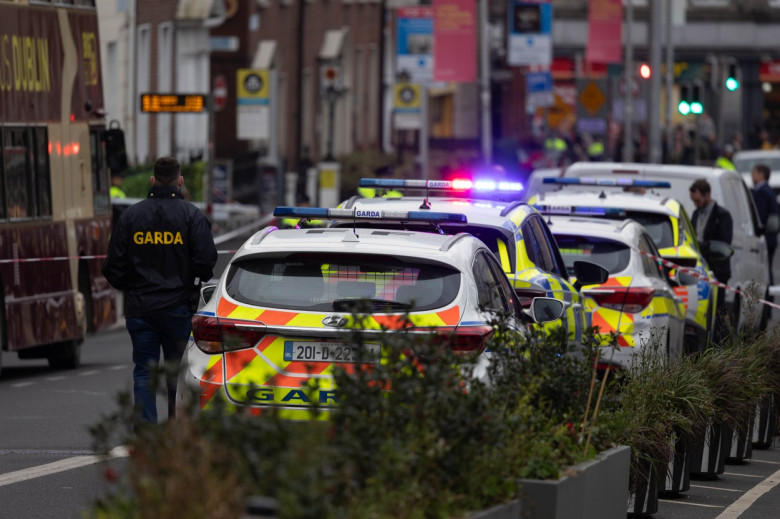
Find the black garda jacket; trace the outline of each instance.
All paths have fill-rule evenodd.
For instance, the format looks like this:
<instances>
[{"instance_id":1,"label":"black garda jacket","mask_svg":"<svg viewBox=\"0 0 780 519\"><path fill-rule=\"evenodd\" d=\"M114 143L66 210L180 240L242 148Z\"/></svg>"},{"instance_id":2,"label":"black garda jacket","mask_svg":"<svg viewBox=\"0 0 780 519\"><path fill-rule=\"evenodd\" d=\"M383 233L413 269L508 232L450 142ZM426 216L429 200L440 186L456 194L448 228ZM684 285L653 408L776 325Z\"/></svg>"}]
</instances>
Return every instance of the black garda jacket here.
<instances>
[{"instance_id":1,"label":"black garda jacket","mask_svg":"<svg viewBox=\"0 0 780 519\"><path fill-rule=\"evenodd\" d=\"M164 311L190 303L197 290L194 280L208 281L212 276L217 257L217 253L208 219L196 206L184 200L178 187L163 185L154 185L146 198L123 211L112 233L107 257L101 271L112 286L125 292L125 316L136 317Z\"/></svg>"}]
</instances>

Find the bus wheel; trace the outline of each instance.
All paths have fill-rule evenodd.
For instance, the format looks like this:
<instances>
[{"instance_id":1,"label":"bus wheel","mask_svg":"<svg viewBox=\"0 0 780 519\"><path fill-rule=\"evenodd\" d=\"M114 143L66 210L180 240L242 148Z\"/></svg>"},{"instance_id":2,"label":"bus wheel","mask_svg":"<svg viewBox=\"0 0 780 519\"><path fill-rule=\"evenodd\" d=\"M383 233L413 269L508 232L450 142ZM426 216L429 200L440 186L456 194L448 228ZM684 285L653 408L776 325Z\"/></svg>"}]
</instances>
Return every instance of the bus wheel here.
<instances>
[{"instance_id":1,"label":"bus wheel","mask_svg":"<svg viewBox=\"0 0 780 519\"><path fill-rule=\"evenodd\" d=\"M75 369L79 367L81 363L81 347L82 339L70 340L56 345L57 353L49 356L48 361L49 366L53 369Z\"/></svg>"}]
</instances>

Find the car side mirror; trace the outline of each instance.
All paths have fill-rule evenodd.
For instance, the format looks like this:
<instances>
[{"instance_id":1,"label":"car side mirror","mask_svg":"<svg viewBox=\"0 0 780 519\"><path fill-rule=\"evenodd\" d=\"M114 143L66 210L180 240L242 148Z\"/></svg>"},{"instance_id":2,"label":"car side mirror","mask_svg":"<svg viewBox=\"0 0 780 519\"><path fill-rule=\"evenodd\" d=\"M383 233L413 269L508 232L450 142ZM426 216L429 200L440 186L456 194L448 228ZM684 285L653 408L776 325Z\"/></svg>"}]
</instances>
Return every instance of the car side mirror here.
<instances>
[{"instance_id":1,"label":"car side mirror","mask_svg":"<svg viewBox=\"0 0 780 519\"><path fill-rule=\"evenodd\" d=\"M733 255L734 251L730 245L724 242L715 240L711 240L709 243L709 250L707 256L707 261L726 261Z\"/></svg>"},{"instance_id":2,"label":"car side mirror","mask_svg":"<svg viewBox=\"0 0 780 519\"><path fill-rule=\"evenodd\" d=\"M513 288L521 307L525 309L530 307L534 299L534 298L546 296L547 290L539 284L523 280L514 280L513 283L514 284Z\"/></svg>"},{"instance_id":3,"label":"car side mirror","mask_svg":"<svg viewBox=\"0 0 780 519\"><path fill-rule=\"evenodd\" d=\"M579 291L582 286L605 283L609 277L609 272L603 267L595 263L584 261L575 261L573 264L574 273L576 277L575 288Z\"/></svg>"},{"instance_id":4,"label":"car side mirror","mask_svg":"<svg viewBox=\"0 0 780 519\"><path fill-rule=\"evenodd\" d=\"M699 281L698 278L684 271L678 270L674 275L674 280L678 286L688 286L697 285Z\"/></svg>"},{"instance_id":5,"label":"car side mirror","mask_svg":"<svg viewBox=\"0 0 780 519\"><path fill-rule=\"evenodd\" d=\"M560 319L563 313L565 306L563 302L557 299L544 297L537 297L533 299L530 308L523 311L528 315L537 323L543 323L553 321Z\"/></svg>"},{"instance_id":6,"label":"car side mirror","mask_svg":"<svg viewBox=\"0 0 780 519\"><path fill-rule=\"evenodd\" d=\"M208 303L212 297L218 285L204 285L200 291L201 303L204 304Z\"/></svg>"}]
</instances>

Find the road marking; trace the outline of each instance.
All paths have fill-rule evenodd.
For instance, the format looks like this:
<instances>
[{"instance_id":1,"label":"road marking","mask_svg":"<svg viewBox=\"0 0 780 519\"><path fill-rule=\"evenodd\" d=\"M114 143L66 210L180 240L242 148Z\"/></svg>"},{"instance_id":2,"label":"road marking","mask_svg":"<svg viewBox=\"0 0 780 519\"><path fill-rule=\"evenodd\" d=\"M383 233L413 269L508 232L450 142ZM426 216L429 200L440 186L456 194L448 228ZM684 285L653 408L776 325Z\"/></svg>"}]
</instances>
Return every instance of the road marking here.
<instances>
[{"instance_id":1,"label":"road marking","mask_svg":"<svg viewBox=\"0 0 780 519\"><path fill-rule=\"evenodd\" d=\"M99 373L99 371L97 370L88 370L90 371L85 371L78 374L81 376L88 376L93 375Z\"/></svg>"},{"instance_id":2,"label":"road marking","mask_svg":"<svg viewBox=\"0 0 780 519\"><path fill-rule=\"evenodd\" d=\"M663 499L659 498L659 502L660 501L668 503L685 505L692 506L702 507L715 508L724 508L724 506L718 505L711 505L681 501L677 499Z\"/></svg>"},{"instance_id":3,"label":"road marking","mask_svg":"<svg viewBox=\"0 0 780 519\"><path fill-rule=\"evenodd\" d=\"M751 459L751 463L755 462L756 463L760 463L776 465L780 465L780 462L770 461L765 460L761 460Z\"/></svg>"},{"instance_id":4,"label":"road marking","mask_svg":"<svg viewBox=\"0 0 780 519\"><path fill-rule=\"evenodd\" d=\"M108 368L108 369L113 371L125 369L129 366L126 365L116 365Z\"/></svg>"},{"instance_id":5,"label":"road marking","mask_svg":"<svg viewBox=\"0 0 780 519\"><path fill-rule=\"evenodd\" d=\"M780 483L780 470L779 470L759 483L749 491L744 494L719 515L715 519L735 519L741 515L754 503L762 496Z\"/></svg>"},{"instance_id":6,"label":"road marking","mask_svg":"<svg viewBox=\"0 0 780 519\"><path fill-rule=\"evenodd\" d=\"M18 388L29 386L34 384L34 382L27 381L29 382L22 382L11 384L11 387Z\"/></svg>"},{"instance_id":7,"label":"road marking","mask_svg":"<svg viewBox=\"0 0 780 519\"><path fill-rule=\"evenodd\" d=\"M109 458L127 457L128 453L125 447L121 446L113 449L108 453L108 456L94 455L75 456L51 463L12 472L0 475L0 487L41 477L94 464Z\"/></svg>"},{"instance_id":8,"label":"road marking","mask_svg":"<svg viewBox=\"0 0 780 519\"><path fill-rule=\"evenodd\" d=\"M56 376L46 377L45 380L50 381L56 381L63 380L67 377L63 376L59 375L60 376Z\"/></svg>"},{"instance_id":9,"label":"road marking","mask_svg":"<svg viewBox=\"0 0 780 519\"><path fill-rule=\"evenodd\" d=\"M765 477L761 475L742 474L738 473L724 472L723 475L737 476L741 477L754 478L762 479Z\"/></svg>"},{"instance_id":10,"label":"road marking","mask_svg":"<svg viewBox=\"0 0 780 519\"><path fill-rule=\"evenodd\" d=\"M689 485L692 487L717 490L729 492L742 492L742 490L717 487L700 485Z\"/></svg>"}]
</instances>

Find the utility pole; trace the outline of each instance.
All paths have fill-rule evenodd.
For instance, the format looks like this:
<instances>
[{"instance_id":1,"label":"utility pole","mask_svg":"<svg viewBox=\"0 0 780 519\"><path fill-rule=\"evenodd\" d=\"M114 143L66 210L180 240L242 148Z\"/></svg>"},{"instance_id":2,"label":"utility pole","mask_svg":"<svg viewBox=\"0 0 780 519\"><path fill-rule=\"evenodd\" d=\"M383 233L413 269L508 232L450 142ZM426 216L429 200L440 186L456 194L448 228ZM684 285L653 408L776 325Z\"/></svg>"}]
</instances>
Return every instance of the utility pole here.
<instances>
[{"instance_id":1,"label":"utility pole","mask_svg":"<svg viewBox=\"0 0 780 519\"><path fill-rule=\"evenodd\" d=\"M665 116L666 128L666 136L667 150L671 153L674 144L673 139L672 115L674 108L673 98L674 76L674 48L672 32L673 14L673 5L674 0L667 0L664 4L666 9L665 16L665 37L666 41L665 58L666 68L665 72L666 92L666 112Z\"/></svg>"},{"instance_id":2,"label":"utility pole","mask_svg":"<svg viewBox=\"0 0 780 519\"><path fill-rule=\"evenodd\" d=\"M633 117L633 87L634 76L633 71L634 67L633 58L632 28L633 22L633 2L630 0L626 3L626 17L625 76L624 111L624 127L623 158L624 162L633 162L633 137L632 133Z\"/></svg>"},{"instance_id":3,"label":"utility pole","mask_svg":"<svg viewBox=\"0 0 780 519\"><path fill-rule=\"evenodd\" d=\"M661 130L660 118L661 68L661 41L662 19L662 0L650 0L649 9L649 29L648 34L649 62L651 73L649 80L649 89L647 117L648 149L648 162L657 164L662 162Z\"/></svg>"},{"instance_id":4,"label":"utility pole","mask_svg":"<svg viewBox=\"0 0 780 519\"><path fill-rule=\"evenodd\" d=\"M488 0L479 0L480 36L480 56L481 112L482 119L481 130L482 154L486 164L492 163L492 126L491 109L490 56L489 35Z\"/></svg>"}]
</instances>

